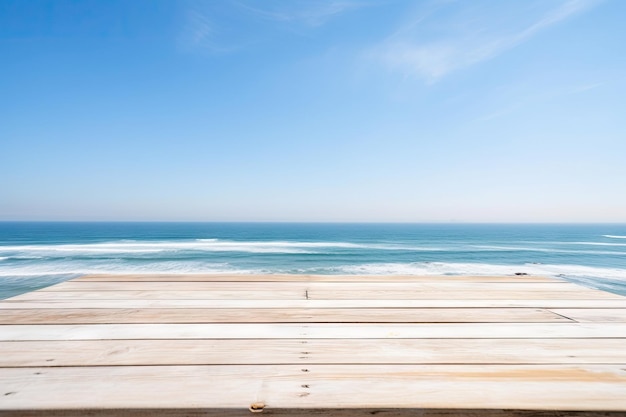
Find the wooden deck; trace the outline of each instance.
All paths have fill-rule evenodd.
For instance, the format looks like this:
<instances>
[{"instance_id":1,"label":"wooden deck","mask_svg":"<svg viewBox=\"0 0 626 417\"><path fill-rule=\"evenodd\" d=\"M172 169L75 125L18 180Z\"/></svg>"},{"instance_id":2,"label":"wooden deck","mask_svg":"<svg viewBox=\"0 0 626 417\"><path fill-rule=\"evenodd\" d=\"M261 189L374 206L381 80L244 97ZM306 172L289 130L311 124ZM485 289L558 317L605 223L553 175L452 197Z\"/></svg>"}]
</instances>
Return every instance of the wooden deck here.
<instances>
[{"instance_id":1,"label":"wooden deck","mask_svg":"<svg viewBox=\"0 0 626 417\"><path fill-rule=\"evenodd\" d=\"M123 275L115 276L86 276L0 302L0 416L72 415L135 416L245 416L257 411L267 415L348 416L626 416L626 297L581 287L564 281L532 276L493 277L172 275Z\"/></svg>"}]
</instances>

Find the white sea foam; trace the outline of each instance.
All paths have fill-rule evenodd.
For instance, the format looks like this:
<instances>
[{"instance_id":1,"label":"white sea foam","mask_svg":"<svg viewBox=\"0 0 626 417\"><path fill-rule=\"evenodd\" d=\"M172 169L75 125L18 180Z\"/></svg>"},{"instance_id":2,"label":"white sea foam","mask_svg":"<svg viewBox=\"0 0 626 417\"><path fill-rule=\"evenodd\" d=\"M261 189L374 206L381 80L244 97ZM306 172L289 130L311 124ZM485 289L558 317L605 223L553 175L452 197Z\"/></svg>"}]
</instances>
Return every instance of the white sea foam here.
<instances>
[{"instance_id":1,"label":"white sea foam","mask_svg":"<svg viewBox=\"0 0 626 417\"><path fill-rule=\"evenodd\" d=\"M497 246L479 245L475 245L470 247L491 251L515 251L551 253L578 254L605 255L624 255L624 252L612 251L588 250L575 250L563 249L547 248L537 247ZM615 245L622 246L620 243Z\"/></svg>"},{"instance_id":2,"label":"white sea foam","mask_svg":"<svg viewBox=\"0 0 626 417\"><path fill-rule=\"evenodd\" d=\"M521 243L525 243L534 244L542 246L549 245L575 245L598 246L607 246L626 247L626 243L605 242L591 241L544 241L546 242L540 241L526 241Z\"/></svg>"},{"instance_id":3,"label":"white sea foam","mask_svg":"<svg viewBox=\"0 0 626 417\"><path fill-rule=\"evenodd\" d=\"M477 275L503 275L512 274L516 272L527 272L518 266L512 266L485 264L457 263L425 262L418 262L414 263L385 263L373 264L351 265L343 266L336 269L336 273L375 275L458 275L462 274Z\"/></svg>"},{"instance_id":4,"label":"white sea foam","mask_svg":"<svg viewBox=\"0 0 626 417\"><path fill-rule=\"evenodd\" d=\"M83 244L41 245L0 246L0 252L32 253L53 255L57 254L86 255L109 254L132 254L189 251L234 252L265 253L289 253L300 254L313 252L303 249L299 249L296 244L291 246L272 242L235 242L210 240L205 242L198 241L166 242L144 242L140 243L122 242Z\"/></svg>"},{"instance_id":5,"label":"white sea foam","mask_svg":"<svg viewBox=\"0 0 626 417\"><path fill-rule=\"evenodd\" d=\"M600 246L609 246L622 247L626 247L626 243L617 243L597 242L563 242L563 244L583 245Z\"/></svg>"},{"instance_id":6,"label":"white sea foam","mask_svg":"<svg viewBox=\"0 0 626 417\"><path fill-rule=\"evenodd\" d=\"M517 273L525 273L533 275L562 276L583 280L603 279L626 283L626 269L593 267L564 264L537 264L507 265L480 263L455 263L433 262L353 264L333 267L329 266L313 266L308 268L290 269L274 268L270 269L240 267L227 263L208 262L201 260L169 261L156 261L143 264L134 264L122 261L103 260L96 262L69 260L63 262L44 262L27 266L0 266L0 277L20 277L24 278L42 276L77 276L85 274L119 274L142 273L152 274L165 273L226 273L230 274L269 273L281 273L285 272L319 274L384 275L509 275Z\"/></svg>"},{"instance_id":7,"label":"white sea foam","mask_svg":"<svg viewBox=\"0 0 626 417\"><path fill-rule=\"evenodd\" d=\"M603 235L603 237L615 239L626 239L626 236L616 235Z\"/></svg>"},{"instance_id":8,"label":"white sea foam","mask_svg":"<svg viewBox=\"0 0 626 417\"><path fill-rule=\"evenodd\" d=\"M327 272L342 274L389 275L510 275L516 273L524 273L535 275L585 277L596 277L622 281L626 281L626 269L589 267L577 265L540 264L506 265L475 263L452 263L430 262L421 262L417 263L389 263L354 265L349 265L333 268Z\"/></svg>"},{"instance_id":9,"label":"white sea foam","mask_svg":"<svg viewBox=\"0 0 626 417\"><path fill-rule=\"evenodd\" d=\"M178 273L182 274L189 273L230 273L243 273L260 272L247 269L233 267L227 263L212 263L197 261L188 261L184 262L176 261L155 262L146 264L134 264L109 262L93 263L82 263L74 261L70 261L63 263L45 263L24 267L0 267L0 277L26 277L56 275L112 274L121 274L144 273L148 274L169 273Z\"/></svg>"},{"instance_id":10,"label":"white sea foam","mask_svg":"<svg viewBox=\"0 0 626 417\"><path fill-rule=\"evenodd\" d=\"M443 251L447 249L436 247L424 247L406 246L399 244L360 244L345 242L308 242L286 241L234 241L215 239L197 239L188 241L173 241L151 242L122 241L112 242L80 244L36 245L0 246L0 251L3 255L16 253L32 255L79 255L142 254L188 251L223 252L266 253L285 254L304 254L325 253L330 250L341 249L366 249L400 251Z\"/></svg>"}]
</instances>

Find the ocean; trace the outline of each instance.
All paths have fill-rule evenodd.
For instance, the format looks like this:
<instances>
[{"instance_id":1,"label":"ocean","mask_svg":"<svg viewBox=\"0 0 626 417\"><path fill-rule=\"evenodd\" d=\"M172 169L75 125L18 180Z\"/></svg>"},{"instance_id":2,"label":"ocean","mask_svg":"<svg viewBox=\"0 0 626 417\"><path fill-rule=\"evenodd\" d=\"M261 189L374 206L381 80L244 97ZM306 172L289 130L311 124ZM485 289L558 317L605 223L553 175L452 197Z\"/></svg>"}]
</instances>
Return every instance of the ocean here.
<instances>
[{"instance_id":1,"label":"ocean","mask_svg":"<svg viewBox=\"0 0 626 417\"><path fill-rule=\"evenodd\" d=\"M626 295L626 224L344 224L286 223L124 223L0 222L0 298L5 298L86 274L97 273L250 273L337 274L347 275L360 274L388 275L397 274L434 275L507 275L523 273L558 277L588 286Z\"/></svg>"}]
</instances>

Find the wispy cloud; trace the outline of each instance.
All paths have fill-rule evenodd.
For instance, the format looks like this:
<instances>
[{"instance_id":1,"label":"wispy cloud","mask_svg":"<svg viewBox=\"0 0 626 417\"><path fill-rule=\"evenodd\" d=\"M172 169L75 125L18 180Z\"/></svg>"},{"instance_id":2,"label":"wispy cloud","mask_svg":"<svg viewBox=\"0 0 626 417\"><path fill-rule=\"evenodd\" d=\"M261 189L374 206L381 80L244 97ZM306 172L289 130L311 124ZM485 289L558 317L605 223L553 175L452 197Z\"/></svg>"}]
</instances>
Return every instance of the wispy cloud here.
<instances>
[{"instance_id":1,"label":"wispy cloud","mask_svg":"<svg viewBox=\"0 0 626 417\"><path fill-rule=\"evenodd\" d=\"M529 40L545 29L592 8L603 0L561 0L557 7L547 10L532 19L527 17L523 10L515 10L512 2L506 2L507 10L476 9L469 7L467 3L444 1L439 2L426 11L420 10L409 23L400 28L371 51L371 56L380 61L391 69L402 72L406 77L417 76L432 83L453 72L493 58ZM449 17L445 18L438 16L436 28L428 25L430 17L439 13ZM503 20L510 20L512 16L520 16L511 25L503 24ZM516 28L511 31L510 26Z\"/></svg>"},{"instance_id":2,"label":"wispy cloud","mask_svg":"<svg viewBox=\"0 0 626 417\"><path fill-rule=\"evenodd\" d=\"M320 26L332 19L342 14L365 6L367 3L363 1L358 2L354 1L331 0L331 1L310 1L296 1L276 3L268 2L250 4L242 2L234 3L242 9L260 18L280 22L300 23L312 27Z\"/></svg>"},{"instance_id":3,"label":"wispy cloud","mask_svg":"<svg viewBox=\"0 0 626 417\"><path fill-rule=\"evenodd\" d=\"M603 86L607 83L603 82L595 82L597 83L592 83L580 85L572 88L570 89L569 94L576 94L583 93Z\"/></svg>"},{"instance_id":4,"label":"wispy cloud","mask_svg":"<svg viewBox=\"0 0 626 417\"><path fill-rule=\"evenodd\" d=\"M369 5L371 1L329 0L308 0L252 2L248 0L242 0L231 2L203 2L191 0L186 4L184 19L179 41L184 49L199 49L214 52L227 52L260 42L265 37L270 37L273 31L286 29L290 31L313 30L347 13Z\"/></svg>"},{"instance_id":5,"label":"wispy cloud","mask_svg":"<svg viewBox=\"0 0 626 417\"><path fill-rule=\"evenodd\" d=\"M562 97L567 96L585 93L598 88L605 86L607 82L593 82L576 85L569 85L549 91L518 97L515 101L511 102L495 111L475 119L476 122L487 122L513 113L521 109L528 108L547 101L558 99Z\"/></svg>"},{"instance_id":6,"label":"wispy cloud","mask_svg":"<svg viewBox=\"0 0 626 417\"><path fill-rule=\"evenodd\" d=\"M207 50L214 52L224 52L231 49L218 40L219 34L217 26L209 17L206 13L196 8L188 8L185 13L184 17L185 21L179 36L179 43L183 49L192 50L196 49Z\"/></svg>"}]
</instances>

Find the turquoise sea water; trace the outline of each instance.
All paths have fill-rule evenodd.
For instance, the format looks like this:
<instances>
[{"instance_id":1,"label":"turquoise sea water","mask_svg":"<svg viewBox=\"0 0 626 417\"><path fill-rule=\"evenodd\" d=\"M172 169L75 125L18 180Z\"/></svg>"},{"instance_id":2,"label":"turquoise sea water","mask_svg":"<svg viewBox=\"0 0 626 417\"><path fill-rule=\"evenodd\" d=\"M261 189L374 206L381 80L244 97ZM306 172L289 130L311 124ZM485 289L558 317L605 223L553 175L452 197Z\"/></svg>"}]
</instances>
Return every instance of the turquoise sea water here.
<instances>
[{"instance_id":1,"label":"turquoise sea water","mask_svg":"<svg viewBox=\"0 0 626 417\"><path fill-rule=\"evenodd\" d=\"M626 224L563 225L447 224L300 224L278 223L48 223L0 222L0 297L7 297L89 273L252 273L341 274L492 275L523 273L559 276L572 281L626 295Z\"/></svg>"}]
</instances>

